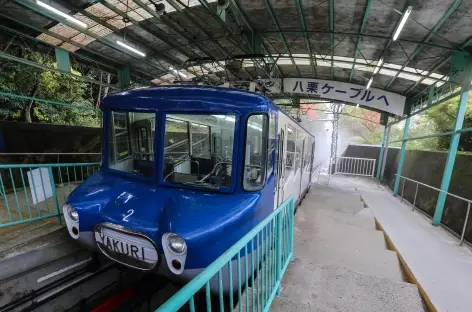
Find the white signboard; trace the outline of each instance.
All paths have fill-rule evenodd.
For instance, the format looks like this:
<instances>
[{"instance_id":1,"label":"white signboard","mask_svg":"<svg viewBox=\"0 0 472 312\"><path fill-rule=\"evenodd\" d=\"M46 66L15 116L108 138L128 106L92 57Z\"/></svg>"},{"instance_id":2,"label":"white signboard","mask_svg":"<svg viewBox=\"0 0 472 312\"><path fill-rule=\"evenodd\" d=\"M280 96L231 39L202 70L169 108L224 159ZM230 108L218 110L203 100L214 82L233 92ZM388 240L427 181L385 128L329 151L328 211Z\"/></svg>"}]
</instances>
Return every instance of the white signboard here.
<instances>
[{"instance_id":1,"label":"white signboard","mask_svg":"<svg viewBox=\"0 0 472 312\"><path fill-rule=\"evenodd\" d=\"M53 196L52 191L48 168L38 168L27 172L27 176L30 188L32 195L33 204L35 205L40 202L41 202Z\"/></svg>"},{"instance_id":2,"label":"white signboard","mask_svg":"<svg viewBox=\"0 0 472 312\"><path fill-rule=\"evenodd\" d=\"M317 95L323 98L332 99L358 104L394 114L402 117L405 104L405 97L395 93L373 88L366 89L364 85L360 85L336 81L304 78L283 78L284 93L291 93Z\"/></svg>"}]
</instances>

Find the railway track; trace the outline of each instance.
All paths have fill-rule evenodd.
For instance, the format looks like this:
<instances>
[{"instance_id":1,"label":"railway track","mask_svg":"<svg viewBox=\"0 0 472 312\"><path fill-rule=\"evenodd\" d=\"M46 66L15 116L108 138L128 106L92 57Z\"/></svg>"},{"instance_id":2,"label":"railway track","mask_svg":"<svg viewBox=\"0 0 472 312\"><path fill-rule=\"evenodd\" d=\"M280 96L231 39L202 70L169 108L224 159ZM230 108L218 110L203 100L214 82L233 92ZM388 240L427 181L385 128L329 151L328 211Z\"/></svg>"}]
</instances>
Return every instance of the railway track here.
<instances>
[{"instance_id":1,"label":"railway track","mask_svg":"<svg viewBox=\"0 0 472 312\"><path fill-rule=\"evenodd\" d=\"M99 278L112 270L116 270L116 264L112 263L107 263L102 266L94 259L88 263L85 267L79 269L69 274L67 274L39 288L33 290L19 297L0 307L0 312L19 311L30 311L37 310L70 291L75 289L87 283L93 283L94 279ZM49 276L45 276L42 278L50 278L55 277L51 274ZM54 274L62 274L61 270L57 270ZM62 269L71 269L70 266Z\"/></svg>"}]
</instances>

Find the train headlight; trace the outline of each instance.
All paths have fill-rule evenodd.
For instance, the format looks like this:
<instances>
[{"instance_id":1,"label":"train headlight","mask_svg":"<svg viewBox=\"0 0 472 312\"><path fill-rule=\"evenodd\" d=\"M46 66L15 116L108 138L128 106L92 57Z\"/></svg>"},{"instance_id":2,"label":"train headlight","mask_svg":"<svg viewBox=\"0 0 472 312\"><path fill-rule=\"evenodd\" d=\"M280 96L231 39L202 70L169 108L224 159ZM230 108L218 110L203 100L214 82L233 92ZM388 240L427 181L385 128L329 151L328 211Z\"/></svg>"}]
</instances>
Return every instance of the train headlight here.
<instances>
[{"instance_id":1,"label":"train headlight","mask_svg":"<svg viewBox=\"0 0 472 312\"><path fill-rule=\"evenodd\" d=\"M170 250L175 253L179 255L181 255L185 253L187 248L185 240L180 236L178 234L172 233L168 233L167 238L167 244Z\"/></svg>"},{"instance_id":2,"label":"train headlight","mask_svg":"<svg viewBox=\"0 0 472 312\"><path fill-rule=\"evenodd\" d=\"M70 205L65 205L65 207L64 207L67 212L67 214L72 221L77 222L78 222L79 218L78 212L77 212L75 208L74 208Z\"/></svg>"}]
</instances>

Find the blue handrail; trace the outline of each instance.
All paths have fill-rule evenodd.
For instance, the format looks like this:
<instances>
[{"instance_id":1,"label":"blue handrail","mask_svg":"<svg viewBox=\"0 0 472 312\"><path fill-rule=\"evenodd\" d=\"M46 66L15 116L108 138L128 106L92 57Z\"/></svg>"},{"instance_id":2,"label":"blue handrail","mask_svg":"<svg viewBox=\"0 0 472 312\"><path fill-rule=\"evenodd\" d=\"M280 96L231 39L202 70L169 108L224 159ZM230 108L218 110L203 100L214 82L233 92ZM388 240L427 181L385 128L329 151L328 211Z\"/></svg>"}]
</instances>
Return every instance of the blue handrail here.
<instances>
[{"instance_id":1,"label":"blue handrail","mask_svg":"<svg viewBox=\"0 0 472 312\"><path fill-rule=\"evenodd\" d=\"M283 276L293 255L293 232L294 200L291 196L267 217L206 268L197 276L157 309L157 312L170 312L177 311L186 304L189 304L190 311L195 311L195 294L203 288L205 292L207 310L211 311L211 299L210 280L218 278L218 295L221 308L223 304L223 284L228 285L229 289L229 300L231 308L233 301L233 290L232 271L233 262L236 261L238 278L237 285L240 311L244 302L246 306L246 311L268 311L275 296L280 293L280 284ZM245 302L242 301L241 288L248 283L250 278L252 284L251 291L253 299L249 302L247 293ZM245 280L241 282L241 252L245 257ZM225 281L222 276L222 269L228 267L228 276ZM261 264L254 266L254 252L257 254L257 262ZM252 262L251 269L248 273L248 261ZM252 250L252 254L248 255L248 247Z\"/></svg>"}]
</instances>

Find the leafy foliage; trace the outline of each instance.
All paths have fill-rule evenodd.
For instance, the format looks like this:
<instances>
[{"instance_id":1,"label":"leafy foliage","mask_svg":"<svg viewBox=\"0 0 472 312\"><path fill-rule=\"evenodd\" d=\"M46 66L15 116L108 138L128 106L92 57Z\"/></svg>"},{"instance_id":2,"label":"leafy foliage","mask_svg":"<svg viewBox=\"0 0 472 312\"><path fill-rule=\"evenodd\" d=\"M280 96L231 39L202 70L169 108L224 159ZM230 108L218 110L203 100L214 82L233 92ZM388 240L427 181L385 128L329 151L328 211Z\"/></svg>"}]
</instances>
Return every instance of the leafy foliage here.
<instances>
[{"instance_id":1,"label":"leafy foliage","mask_svg":"<svg viewBox=\"0 0 472 312\"><path fill-rule=\"evenodd\" d=\"M12 61L7 61L0 66L0 92L15 94L33 98L48 99L58 102L70 104L70 106L58 104L43 103L34 99L22 99L0 95L0 120L4 120L76 125L96 127L100 126L99 112L94 110L96 99L87 97L87 92L92 87L88 84L69 75L39 69ZM56 67L53 57L37 52L26 51L19 46L16 50L16 56L49 67ZM74 75L82 76L77 70L72 69Z\"/></svg>"},{"instance_id":2,"label":"leafy foliage","mask_svg":"<svg viewBox=\"0 0 472 312\"><path fill-rule=\"evenodd\" d=\"M458 96L432 108L425 113L429 120L433 121L435 132L438 133L453 131L459 100ZM469 131L461 134L459 145L459 151L469 152L472 151L472 135ZM469 96L463 126L463 128L467 128L472 127L472 98ZM450 136L443 136L438 138L438 148L442 150L446 150L449 148L450 140Z\"/></svg>"}]
</instances>

